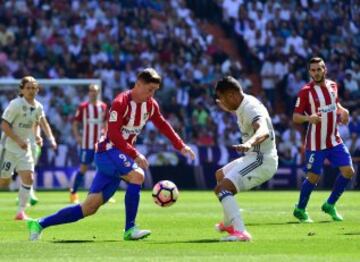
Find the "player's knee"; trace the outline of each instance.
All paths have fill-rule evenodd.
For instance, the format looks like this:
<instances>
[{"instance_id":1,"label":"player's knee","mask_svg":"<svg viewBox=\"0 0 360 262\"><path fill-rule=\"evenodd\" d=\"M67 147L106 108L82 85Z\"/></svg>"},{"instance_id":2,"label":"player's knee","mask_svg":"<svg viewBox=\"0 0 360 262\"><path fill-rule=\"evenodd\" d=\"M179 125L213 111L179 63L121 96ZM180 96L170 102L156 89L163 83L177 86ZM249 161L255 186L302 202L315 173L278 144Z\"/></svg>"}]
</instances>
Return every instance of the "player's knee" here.
<instances>
[{"instance_id":1,"label":"player's knee","mask_svg":"<svg viewBox=\"0 0 360 262\"><path fill-rule=\"evenodd\" d=\"M232 193L234 196L237 192L237 191L235 187L231 181L227 179L223 179L215 188L214 191L216 195L223 191L228 191Z\"/></svg>"},{"instance_id":2,"label":"player's knee","mask_svg":"<svg viewBox=\"0 0 360 262\"><path fill-rule=\"evenodd\" d=\"M310 173L309 175L308 173L307 180L312 184L317 184L319 182L320 178L320 176L316 174L312 173Z\"/></svg>"},{"instance_id":3,"label":"player's knee","mask_svg":"<svg viewBox=\"0 0 360 262\"><path fill-rule=\"evenodd\" d=\"M346 178L350 179L354 176L355 172L353 168L351 167L346 167L341 169L341 174Z\"/></svg>"},{"instance_id":4,"label":"player's knee","mask_svg":"<svg viewBox=\"0 0 360 262\"><path fill-rule=\"evenodd\" d=\"M84 216L89 216L95 214L99 208L101 204L100 204L97 202L84 202L82 205L82 211Z\"/></svg>"},{"instance_id":5,"label":"player's knee","mask_svg":"<svg viewBox=\"0 0 360 262\"><path fill-rule=\"evenodd\" d=\"M218 183L223 180L224 176L223 170L221 169L220 169L216 171L215 174L216 179L217 183Z\"/></svg>"},{"instance_id":6,"label":"player's knee","mask_svg":"<svg viewBox=\"0 0 360 262\"><path fill-rule=\"evenodd\" d=\"M87 165L83 164L81 164L80 169L81 173L83 173L84 174L88 169Z\"/></svg>"},{"instance_id":7,"label":"player's knee","mask_svg":"<svg viewBox=\"0 0 360 262\"><path fill-rule=\"evenodd\" d=\"M139 184L139 185L143 184L145 178L144 173L142 170L143 169L137 169L133 171L128 175L127 180L130 183L135 184Z\"/></svg>"},{"instance_id":8,"label":"player's knee","mask_svg":"<svg viewBox=\"0 0 360 262\"><path fill-rule=\"evenodd\" d=\"M32 185L34 181L32 173L28 173L21 175L21 179L22 183L28 185Z\"/></svg>"}]
</instances>

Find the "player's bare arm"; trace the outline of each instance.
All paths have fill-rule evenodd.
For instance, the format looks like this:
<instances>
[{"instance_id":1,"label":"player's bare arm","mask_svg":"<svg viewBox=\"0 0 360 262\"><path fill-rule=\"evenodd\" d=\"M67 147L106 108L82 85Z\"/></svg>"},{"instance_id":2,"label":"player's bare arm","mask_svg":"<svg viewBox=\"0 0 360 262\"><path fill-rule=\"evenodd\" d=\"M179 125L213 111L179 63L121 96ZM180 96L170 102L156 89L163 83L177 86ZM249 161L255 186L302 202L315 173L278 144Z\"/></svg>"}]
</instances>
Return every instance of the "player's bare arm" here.
<instances>
[{"instance_id":1,"label":"player's bare arm","mask_svg":"<svg viewBox=\"0 0 360 262\"><path fill-rule=\"evenodd\" d=\"M41 131L39 123L35 123L33 128L34 128L35 143L39 146L42 147L43 145L43 140L41 136Z\"/></svg>"},{"instance_id":2,"label":"player's bare arm","mask_svg":"<svg viewBox=\"0 0 360 262\"><path fill-rule=\"evenodd\" d=\"M81 145L81 140L82 142L81 137L79 131L79 123L77 121L73 121L72 126L72 130L75 138L78 144Z\"/></svg>"},{"instance_id":3,"label":"player's bare arm","mask_svg":"<svg viewBox=\"0 0 360 262\"><path fill-rule=\"evenodd\" d=\"M245 143L237 145L233 145L233 149L234 148L239 152L247 152L252 147L256 145L260 144L264 141L270 136L269 132L270 132L265 121L261 118L251 124L255 132L254 133L252 137Z\"/></svg>"},{"instance_id":4,"label":"player's bare arm","mask_svg":"<svg viewBox=\"0 0 360 262\"><path fill-rule=\"evenodd\" d=\"M321 116L319 114L305 115L297 113L294 113L293 116L293 122L297 124L301 124L307 122L311 123L312 124L316 124L320 122L321 122Z\"/></svg>"},{"instance_id":5,"label":"player's bare arm","mask_svg":"<svg viewBox=\"0 0 360 262\"><path fill-rule=\"evenodd\" d=\"M50 143L52 148L55 149L57 148L57 144L52 132L52 131L48 122L46 118L47 117L41 117L40 120L40 126L45 133L47 138Z\"/></svg>"},{"instance_id":6,"label":"player's bare arm","mask_svg":"<svg viewBox=\"0 0 360 262\"><path fill-rule=\"evenodd\" d=\"M344 125L347 125L349 122L349 111L345 108L338 102L337 105L337 112L340 116L340 123Z\"/></svg>"},{"instance_id":7,"label":"player's bare arm","mask_svg":"<svg viewBox=\"0 0 360 262\"><path fill-rule=\"evenodd\" d=\"M8 137L17 143L21 149L22 148L23 150L27 150L28 145L27 144L27 143L17 136L13 130L12 129L10 125L6 120L2 120L1 124L1 128L6 135Z\"/></svg>"}]
</instances>

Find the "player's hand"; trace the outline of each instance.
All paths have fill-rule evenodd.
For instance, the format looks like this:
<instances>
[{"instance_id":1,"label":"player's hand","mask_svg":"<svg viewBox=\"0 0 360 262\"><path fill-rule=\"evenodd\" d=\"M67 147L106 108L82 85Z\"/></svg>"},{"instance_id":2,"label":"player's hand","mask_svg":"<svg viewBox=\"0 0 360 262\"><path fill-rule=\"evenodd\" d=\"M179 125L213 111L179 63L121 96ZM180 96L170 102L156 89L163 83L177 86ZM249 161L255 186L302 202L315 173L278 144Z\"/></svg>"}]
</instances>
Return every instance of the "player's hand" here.
<instances>
[{"instance_id":1,"label":"player's hand","mask_svg":"<svg viewBox=\"0 0 360 262\"><path fill-rule=\"evenodd\" d=\"M41 136L36 136L35 139L35 143L40 147L44 146L43 145L43 140Z\"/></svg>"},{"instance_id":2,"label":"player's hand","mask_svg":"<svg viewBox=\"0 0 360 262\"><path fill-rule=\"evenodd\" d=\"M17 142L17 143L21 149L26 150L27 150L28 146L28 144L22 140L20 138Z\"/></svg>"},{"instance_id":3,"label":"player's hand","mask_svg":"<svg viewBox=\"0 0 360 262\"><path fill-rule=\"evenodd\" d=\"M195 154L189 146L185 145L185 147L180 151L182 155L186 157L190 157L192 161L193 160L195 159Z\"/></svg>"},{"instance_id":4,"label":"player's hand","mask_svg":"<svg viewBox=\"0 0 360 262\"><path fill-rule=\"evenodd\" d=\"M231 146L237 151L242 153L246 152L250 150L251 146L249 143L245 143L243 144L235 145Z\"/></svg>"},{"instance_id":5,"label":"player's hand","mask_svg":"<svg viewBox=\"0 0 360 262\"><path fill-rule=\"evenodd\" d=\"M344 125L347 125L349 122L349 111L347 110L340 110L339 113L340 119L340 123Z\"/></svg>"},{"instance_id":6,"label":"player's hand","mask_svg":"<svg viewBox=\"0 0 360 262\"><path fill-rule=\"evenodd\" d=\"M315 114L310 115L308 119L308 122L312 124L319 124L317 123L321 122L321 116L317 113L313 113Z\"/></svg>"},{"instance_id":7,"label":"player's hand","mask_svg":"<svg viewBox=\"0 0 360 262\"><path fill-rule=\"evenodd\" d=\"M145 156L141 154L140 154L135 158L135 162L140 168L145 169L147 169L149 166L149 164Z\"/></svg>"},{"instance_id":8,"label":"player's hand","mask_svg":"<svg viewBox=\"0 0 360 262\"><path fill-rule=\"evenodd\" d=\"M57 149L57 143L54 137L50 137L48 141L49 141L51 147L55 150Z\"/></svg>"}]
</instances>

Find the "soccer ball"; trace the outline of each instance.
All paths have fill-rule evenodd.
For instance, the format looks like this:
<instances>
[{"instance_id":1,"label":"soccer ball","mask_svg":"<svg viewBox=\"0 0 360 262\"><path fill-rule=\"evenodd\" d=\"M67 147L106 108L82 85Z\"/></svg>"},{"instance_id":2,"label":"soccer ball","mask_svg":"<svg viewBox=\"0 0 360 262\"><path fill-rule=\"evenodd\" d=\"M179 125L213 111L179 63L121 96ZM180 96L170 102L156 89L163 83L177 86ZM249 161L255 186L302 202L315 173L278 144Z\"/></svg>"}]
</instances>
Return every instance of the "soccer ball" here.
<instances>
[{"instance_id":1,"label":"soccer ball","mask_svg":"<svg viewBox=\"0 0 360 262\"><path fill-rule=\"evenodd\" d=\"M154 202L158 205L162 207L166 207L170 206L175 203L178 197L179 193L176 185L172 182L168 180L162 180L155 184L153 188L152 195Z\"/></svg>"}]
</instances>

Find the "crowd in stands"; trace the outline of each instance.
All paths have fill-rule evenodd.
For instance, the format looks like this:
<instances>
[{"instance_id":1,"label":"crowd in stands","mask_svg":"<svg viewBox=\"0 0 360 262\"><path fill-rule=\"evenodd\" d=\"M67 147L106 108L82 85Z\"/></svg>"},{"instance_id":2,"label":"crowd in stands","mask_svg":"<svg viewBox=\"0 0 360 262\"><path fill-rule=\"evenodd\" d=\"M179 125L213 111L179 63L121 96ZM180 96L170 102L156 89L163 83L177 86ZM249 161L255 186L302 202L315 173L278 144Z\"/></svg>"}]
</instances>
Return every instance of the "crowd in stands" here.
<instances>
[{"instance_id":1,"label":"crowd in stands","mask_svg":"<svg viewBox=\"0 0 360 262\"><path fill-rule=\"evenodd\" d=\"M228 56L201 27L207 21L195 15L188 0L155 1L149 0L97 1L45 1L41 0L27 1L4 1L0 8L0 79L21 78L25 75L32 75L36 78L98 78L102 79L102 99L108 103L120 92L132 86L140 69L149 66L154 67L163 77L162 86L156 96L167 119L187 142L202 146L224 145L228 146L239 143L241 136L234 117L221 111L214 102L214 84L223 74L231 74L241 82L245 91L251 91L253 86L247 74L257 72L261 80L263 92L255 95L265 103L271 114L276 132L279 153L283 164L300 164L302 160L300 152L303 146L300 131L292 125L290 119L295 98L299 89L308 81L306 61L313 54L321 55L327 63L329 77L338 82L343 103L351 108L352 116L350 125L339 128L343 137L353 154L360 151L360 115L358 103L360 96L360 1L305 0L297 1L255 1L237 0L209 1L219 12L212 9L208 12L222 14L220 23L233 29L232 37L237 41L243 41L247 48L240 61ZM71 120L78 104L86 98L86 88L75 88L68 85L41 89L38 100L44 104L49 121L55 130L60 143L74 145L75 140L71 138ZM164 138L159 135L153 125L149 124L137 142L146 145L151 153L164 149ZM9 100L16 96L16 91L5 90L0 86L0 108L2 112ZM278 112L272 109L280 100L287 101L283 110ZM206 6L208 1L198 1Z\"/></svg>"}]
</instances>

